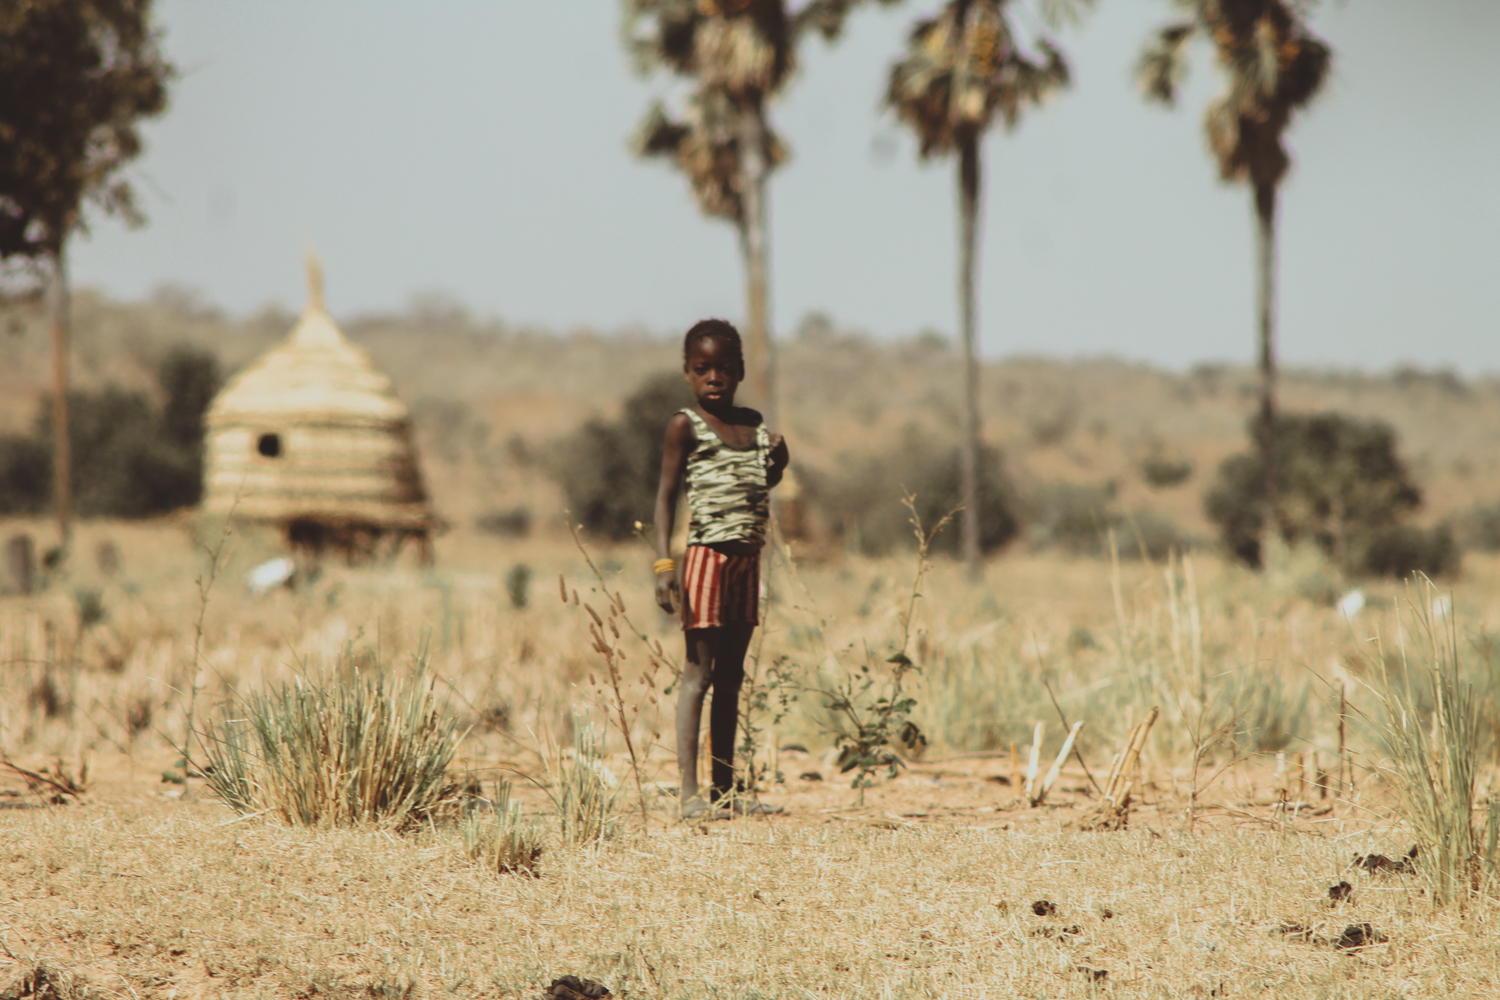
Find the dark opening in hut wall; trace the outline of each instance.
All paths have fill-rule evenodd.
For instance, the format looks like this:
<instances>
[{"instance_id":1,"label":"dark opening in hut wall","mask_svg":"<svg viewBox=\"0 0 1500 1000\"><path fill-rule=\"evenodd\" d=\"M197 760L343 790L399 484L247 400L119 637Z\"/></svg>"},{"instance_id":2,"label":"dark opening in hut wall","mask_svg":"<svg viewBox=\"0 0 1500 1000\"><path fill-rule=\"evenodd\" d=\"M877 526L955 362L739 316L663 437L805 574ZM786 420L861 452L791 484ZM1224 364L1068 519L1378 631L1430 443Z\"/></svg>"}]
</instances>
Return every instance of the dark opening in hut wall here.
<instances>
[{"instance_id":1,"label":"dark opening in hut wall","mask_svg":"<svg viewBox=\"0 0 1500 1000\"><path fill-rule=\"evenodd\" d=\"M279 458L282 453L282 445L280 435L273 433L265 433L260 435L257 444L257 451L261 456L269 458Z\"/></svg>"}]
</instances>

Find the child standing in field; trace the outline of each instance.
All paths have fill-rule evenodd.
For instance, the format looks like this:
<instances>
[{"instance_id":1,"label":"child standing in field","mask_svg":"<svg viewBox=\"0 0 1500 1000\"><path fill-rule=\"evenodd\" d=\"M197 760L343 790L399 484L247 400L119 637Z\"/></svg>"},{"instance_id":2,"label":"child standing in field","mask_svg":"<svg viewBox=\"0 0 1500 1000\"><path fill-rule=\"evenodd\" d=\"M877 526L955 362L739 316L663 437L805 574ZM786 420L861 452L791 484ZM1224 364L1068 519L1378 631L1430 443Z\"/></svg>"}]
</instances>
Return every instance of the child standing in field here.
<instances>
[{"instance_id":1,"label":"child standing in field","mask_svg":"<svg viewBox=\"0 0 1500 1000\"><path fill-rule=\"evenodd\" d=\"M759 565L769 514L769 492L781 479L790 457L782 436L770 433L758 411L734 405L735 392L746 374L740 336L729 322L712 319L697 322L684 337L684 373L697 402L668 421L655 516L655 592L658 605L671 614L680 600L687 650L675 719L683 818L723 818L731 814L768 814L781 809L735 797L733 760L744 659L759 616ZM713 690L710 720L712 786L709 799L700 793L697 774L703 700L710 686ZM687 546L680 571L671 556L670 544L678 494L685 484L689 519Z\"/></svg>"}]
</instances>

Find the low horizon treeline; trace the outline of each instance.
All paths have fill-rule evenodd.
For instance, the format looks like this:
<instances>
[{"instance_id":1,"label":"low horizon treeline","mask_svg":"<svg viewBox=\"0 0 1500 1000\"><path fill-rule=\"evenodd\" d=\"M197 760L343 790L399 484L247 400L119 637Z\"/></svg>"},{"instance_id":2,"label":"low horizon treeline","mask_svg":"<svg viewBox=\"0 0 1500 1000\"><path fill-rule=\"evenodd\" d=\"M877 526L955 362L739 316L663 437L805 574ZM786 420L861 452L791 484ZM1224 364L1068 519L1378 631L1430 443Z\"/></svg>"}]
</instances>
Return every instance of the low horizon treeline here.
<instances>
[{"instance_id":1,"label":"low horizon treeline","mask_svg":"<svg viewBox=\"0 0 1500 1000\"><path fill-rule=\"evenodd\" d=\"M1281 415L1277 421L1277 478L1285 495L1277 510L1277 533L1288 545L1313 545L1339 573L1354 576L1444 575L1459 569L1462 547L1500 551L1500 503L1476 506L1456 522L1423 527L1411 522L1423 501L1422 488L1397 451L1395 434L1387 423L1328 413ZM922 524L931 528L960 507L959 448L913 426L880 452L841 455L834 467L795 469L790 495L783 495L782 522L789 535L880 556L914 545L913 526L898 499L910 495ZM1104 555L1112 548L1123 558L1161 559L1203 544L1159 513L1132 509L1118 502L1118 483L1018 482L1008 473L1003 454L992 446L982 451L980 475L980 549L990 555L1019 539L1036 549L1053 548L1077 555ZM643 383L625 402L621 416L613 420L592 418L563 444L550 470L564 488L571 515L589 530L618 541L637 535L652 517L662 452L662 429L672 414L693 401L680 377L666 372ZM1256 446L1260 427L1253 418L1246 429L1246 449L1224 459L1203 498L1206 515L1220 533L1216 544L1231 557L1255 569L1262 566L1264 468ZM1155 487L1177 487L1192 474L1191 464L1154 460L1141 464L1141 478ZM957 532L947 530L934 541L934 552L956 552Z\"/></svg>"}]
</instances>

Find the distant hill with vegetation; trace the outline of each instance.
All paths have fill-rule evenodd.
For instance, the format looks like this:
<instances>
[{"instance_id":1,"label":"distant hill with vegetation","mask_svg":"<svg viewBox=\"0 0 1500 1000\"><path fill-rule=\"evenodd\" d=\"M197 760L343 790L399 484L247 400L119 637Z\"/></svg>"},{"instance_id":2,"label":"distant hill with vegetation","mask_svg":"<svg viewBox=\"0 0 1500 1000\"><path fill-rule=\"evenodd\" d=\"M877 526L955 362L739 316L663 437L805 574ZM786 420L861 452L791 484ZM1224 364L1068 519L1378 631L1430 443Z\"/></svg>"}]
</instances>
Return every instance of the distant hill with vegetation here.
<instances>
[{"instance_id":1,"label":"distant hill with vegetation","mask_svg":"<svg viewBox=\"0 0 1500 1000\"><path fill-rule=\"evenodd\" d=\"M637 329L551 331L475 317L453 302L427 296L398 313L340 318L345 334L368 350L413 412L423 467L440 510L458 524L558 525L565 505L559 475L572 435L590 419L612 420L637 388L678 366L678 335ZM1015 357L985 364L982 382L984 436L1003 472L1025 543L1044 544L1052 533L1094 535L1108 522L1132 537L1143 522L1173 541L1215 539L1202 502L1222 460L1246 447L1246 424L1256 405L1256 377L1251 367L1208 363L1180 373L1109 358L1062 359ZM860 504L894 508L901 484L918 491L935 474L918 460L957 448L959 415L958 356L949 341L932 333L882 342L815 315L780 339L781 416L817 535L842 538L854 518L876 517ZM1369 373L1288 369L1282 389L1286 413L1334 412L1387 422L1423 497L1417 520L1467 525L1500 500L1500 378L1411 369ZM160 360L180 344L211 351L227 377L289 331L296 317L278 308L233 318L183 292L167 290L141 302L120 302L83 290L74 304L75 385L86 390L112 384L153 394ZM16 305L0 313L0 432L27 432L48 385L49 348L40 312Z\"/></svg>"}]
</instances>

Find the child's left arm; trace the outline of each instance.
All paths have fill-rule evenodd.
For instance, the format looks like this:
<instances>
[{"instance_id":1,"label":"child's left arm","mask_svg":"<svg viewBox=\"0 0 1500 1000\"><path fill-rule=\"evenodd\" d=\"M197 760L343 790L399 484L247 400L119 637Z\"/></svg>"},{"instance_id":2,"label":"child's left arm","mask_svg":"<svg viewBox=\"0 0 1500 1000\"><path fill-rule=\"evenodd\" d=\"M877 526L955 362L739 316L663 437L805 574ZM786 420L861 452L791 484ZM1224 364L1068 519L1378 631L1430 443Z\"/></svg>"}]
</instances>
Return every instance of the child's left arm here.
<instances>
[{"instance_id":1,"label":"child's left arm","mask_svg":"<svg viewBox=\"0 0 1500 1000\"><path fill-rule=\"evenodd\" d=\"M769 435L771 447L768 454L767 471L767 487L774 487L781 481L783 474L789 463L789 451L783 435L772 433Z\"/></svg>"}]
</instances>

